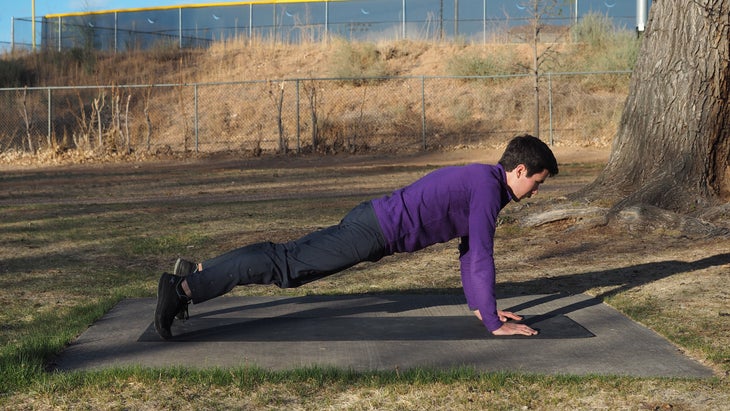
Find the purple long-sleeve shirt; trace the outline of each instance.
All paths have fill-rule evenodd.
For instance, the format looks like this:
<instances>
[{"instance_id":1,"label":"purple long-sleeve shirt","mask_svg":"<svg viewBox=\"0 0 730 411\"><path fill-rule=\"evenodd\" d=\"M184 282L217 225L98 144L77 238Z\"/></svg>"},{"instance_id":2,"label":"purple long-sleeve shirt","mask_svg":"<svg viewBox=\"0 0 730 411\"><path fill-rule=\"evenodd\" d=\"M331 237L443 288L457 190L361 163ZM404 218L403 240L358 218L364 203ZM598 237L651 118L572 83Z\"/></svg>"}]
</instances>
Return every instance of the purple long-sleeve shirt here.
<instances>
[{"instance_id":1,"label":"purple long-sleeve shirt","mask_svg":"<svg viewBox=\"0 0 730 411\"><path fill-rule=\"evenodd\" d=\"M460 237L468 237L469 251L460 258L463 289L470 309L480 311L483 323L490 332L502 326L497 314L495 291L495 268L493 256L493 243L498 213L512 199L506 183L506 174L501 165L472 164L465 166L446 167L432 172L408 186L395 191L390 195L373 200L372 204L386 241L389 253L408 252L419 250L428 246Z\"/></svg>"}]
</instances>

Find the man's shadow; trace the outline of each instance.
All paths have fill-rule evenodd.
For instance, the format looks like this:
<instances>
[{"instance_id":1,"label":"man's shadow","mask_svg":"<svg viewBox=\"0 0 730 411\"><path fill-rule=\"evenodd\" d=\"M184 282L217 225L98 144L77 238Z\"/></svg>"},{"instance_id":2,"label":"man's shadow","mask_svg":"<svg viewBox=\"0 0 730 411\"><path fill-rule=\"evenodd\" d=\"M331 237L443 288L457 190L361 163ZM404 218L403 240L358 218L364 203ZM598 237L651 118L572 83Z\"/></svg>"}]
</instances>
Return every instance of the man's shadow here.
<instances>
[{"instance_id":1,"label":"man's shadow","mask_svg":"<svg viewBox=\"0 0 730 411\"><path fill-rule=\"evenodd\" d=\"M470 316L458 317L413 317L371 316L375 313L399 313L428 307L428 303L436 305L465 305L462 289L453 287L411 290L389 290L357 295L292 297L217 308L192 315L188 325L176 321L174 333L182 340L232 341L237 340L286 340L295 339L324 340L341 338L368 339L377 338L371 331L378 330L382 337L394 340L411 338L412 333L431 336L447 335L451 338L473 338L487 334L479 322ZM608 297L674 275L722 265L730 264L730 253L724 253L691 262L672 260L634 265L626 267L545 278L537 278L528 281L497 283L498 298L532 295L537 296L515 306L499 308L518 313L524 310L596 288L611 288L591 298L586 298L542 314L526 317L523 323L533 326L558 321L566 327L564 316L578 310L600 304ZM141 337L139 341L159 341L151 325ZM301 310L295 309L284 314L274 314L284 305L300 306ZM362 297L377 297L373 303L362 304ZM261 311L272 311L271 317L260 317ZM291 332L297 328L306 329L307 338L300 332ZM464 329L463 335L454 335L456 328ZM248 316L254 310L260 313L256 316ZM316 335L314 330L324 334Z\"/></svg>"}]
</instances>

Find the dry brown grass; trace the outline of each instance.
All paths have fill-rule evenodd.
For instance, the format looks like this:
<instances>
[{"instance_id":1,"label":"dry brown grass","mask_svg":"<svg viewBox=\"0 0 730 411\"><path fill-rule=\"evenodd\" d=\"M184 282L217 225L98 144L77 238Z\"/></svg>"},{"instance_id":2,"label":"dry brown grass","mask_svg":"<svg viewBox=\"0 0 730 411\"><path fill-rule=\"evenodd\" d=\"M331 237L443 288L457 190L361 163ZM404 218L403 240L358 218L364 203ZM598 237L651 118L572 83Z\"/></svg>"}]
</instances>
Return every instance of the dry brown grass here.
<instances>
[{"instance_id":1,"label":"dry brown grass","mask_svg":"<svg viewBox=\"0 0 730 411\"><path fill-rule=\"evenodd\" d=\"M422 125L420 76L499 74L526 74L531 49L525 44L499 43L479 44L402 41L351 44L344 42L288 44L258 41L236 40L217 43L205 50L180 50L169 48L120 54L75 55L71 52L31 55L27 59L34 72L44 73L38 84L50 86L152 84L206 84L222 82L261 81L255 84L216 86L210 85L198 87L199 117L204 152L233 150L251 155L279 150L276 95L281 91L285 93L282 119L289 148L294 147L295 130L299 130L306 148L312 133L306 87L317 89L320 152L418 149ZM76 132L78 118L103 91L87 91L83 97L72 91L54 92L54 100L68 102L53 110L59 121L54 127L58 147L39 153L36 162L90 160L105 161L132 160L193 150L193 87L158 87L105 90L107 111L114 97L129 103L128 127L135 153L120 155L114 143L85 160L87 147L67 143ZM533 130L533 87L529 78L482 80L433 79L425 83L428 147L481 146L493 147L516 133ZM554 77L552 83L557 145L609 147L616 129L627 90L628 76ZM583 70L591 58L605 52L583 44L564 43L554 48L557 52L544 71ZM350 76L400 76L397 80L357 82L307 82L301 84L301 121L296 122L294 101L295 83L280 80ZM549 123L547 81L543 79L541 94L541 125L546 138ZM21 153L5 150L2 162L29 161ZM151 135L152 149L147 153L146 141ZM38 113L38 130L46 126ZM40 102L46 96L39 94L32 97ZM34 112L44 113L43 103ZM399 141L410 141L403 146L395 146ZM142 111L149 104L149 117Z\"/></svg>"},{"instance_id":2,"label":"dry brown grass","mask_svg":"<svg viewBox=\"0 0 730 411\"><path fill-rule=\"evenodd\" d=\"M525 215L594 179L608 152L557 147L562 173L546 182L539 196L524 204L512 204L503 211L507 222L499 227L495 253L500 293L584 292L599 297L673 341L681 351L715 369L718 377L708 380L640 378L502 375L422 376L317 373L269 374L242 369L196 372L189 370L139 370L55 375L41 372L28 386L0 397L0 408L9 409L350 409L635 409L722 410L730 401L727 315L730 296L727 281L730 241L724 238L685 238L662 232L633 235L608 228L580 229L565 221L528 230L517 223ZM22 342L42 315L64 324L73 308L107 296L109 286L123 295L154 296L156 275L148 273L168 269L172 258L179 253L202 259L248 242L263 240L283 241L334 222L359 201L410 182L438 165L476 161L495 162L500 150L457 150L408 156L238 159L228 158L136 165L90 165L43 169L3 168L8 194L2 200L4 217L0 256L4 262L0 282L2 337L6 348ZM273 287L239 287L234 294L316 294L438 290L444 292L460 292L455 243L447 243L415 254L395 256L290 291ZM575 164L582 159L599 164Z\"/></svg>"}]
</instances>

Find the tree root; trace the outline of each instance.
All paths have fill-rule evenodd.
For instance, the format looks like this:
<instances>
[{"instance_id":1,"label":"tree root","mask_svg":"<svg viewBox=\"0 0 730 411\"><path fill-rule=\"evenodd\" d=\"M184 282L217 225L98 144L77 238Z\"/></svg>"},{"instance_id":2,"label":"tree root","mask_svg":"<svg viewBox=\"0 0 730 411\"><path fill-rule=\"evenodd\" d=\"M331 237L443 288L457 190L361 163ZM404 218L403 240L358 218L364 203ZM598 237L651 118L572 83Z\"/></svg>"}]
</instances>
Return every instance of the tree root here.
<instances>
[{"instance_id":1,"label":"tree root","mask_svg":"<svg viewBox=\"0 0 730 411\"><path fill-rule=\"evenodd\" d=\"M650 205L640 204L623 208L612 213L614 218L609 218L632 232L661 231L678 236L699 237L725 236L730 235L730 230L725 227L721 227L696 217L677 213Z\"/></svg>"},{"instance_id":2,"label":"tree root","mask_svg":"<svg viewBox=\"0 0 730 411\"><path fill-rule=\"evenodd\" d=\"M680 214L657 207L645 204L636 204L620 208L590 207L570 207L554 208L546 211L528 215L521 219L520 224L526 227L536 227L560 221L573 220L573 227L590 228L599 226L612 225L622 228L632 233L653 232L679 237L683 236L695 238L721 236L730 236L730 227L714 224L713 222L723 223L727 224L727 217L730 213L730 205L726 205L707 210L694 216Z\"/></svg>"},{"instance_id":3,"label":"tree root","mask_svg":"<svg viewBox=\"0 0 730 411\"><path fill-rule=\"evenodd\" d=\"M566 208L554 209L539 213L529 215L521 220L521 225L528 227L535 227L554 222L566 220L575 220L583 225L605 225L607 221L608 208L594 207L568 207Z\"/></svg>"}]
</instances>

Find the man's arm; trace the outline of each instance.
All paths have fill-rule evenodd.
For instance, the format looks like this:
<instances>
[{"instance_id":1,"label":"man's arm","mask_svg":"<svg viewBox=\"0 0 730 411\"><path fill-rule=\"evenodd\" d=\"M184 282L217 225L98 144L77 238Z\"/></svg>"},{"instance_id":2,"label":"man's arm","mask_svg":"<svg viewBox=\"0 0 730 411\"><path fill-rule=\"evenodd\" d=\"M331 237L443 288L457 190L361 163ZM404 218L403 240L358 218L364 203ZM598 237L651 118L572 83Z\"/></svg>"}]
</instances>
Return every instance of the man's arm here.
<instances>
[{"instance_id":1,"label":"man's arm","mask_svg":"<svg viewBox=\"0 0 730 411\"><path fill-rule=\"evenodd\" d=\"M522 318L512 313L497 310L496 294L494 290L496 283L496 271L493 254L494 248L494 238L497 222L497 218L509 195L505 186L506 182L502 180L500 175L493 174L473 188L474 192L470 199L468 223L469 229L468 241L466 247L460 248L460 254L462 281L468 303L489 331L496 335L536 335L536 331L525 325L508 322L509 319L518 319Z\"/></svg>"}]
</instances>

